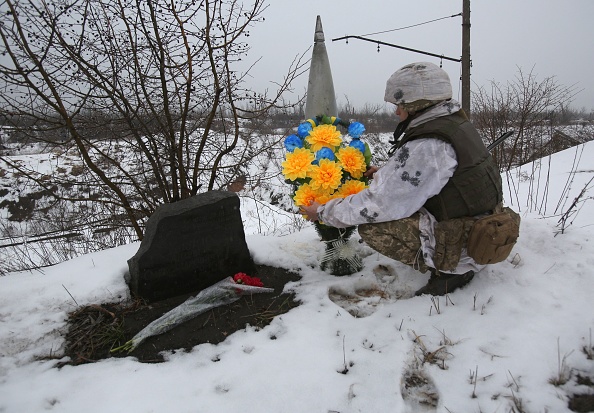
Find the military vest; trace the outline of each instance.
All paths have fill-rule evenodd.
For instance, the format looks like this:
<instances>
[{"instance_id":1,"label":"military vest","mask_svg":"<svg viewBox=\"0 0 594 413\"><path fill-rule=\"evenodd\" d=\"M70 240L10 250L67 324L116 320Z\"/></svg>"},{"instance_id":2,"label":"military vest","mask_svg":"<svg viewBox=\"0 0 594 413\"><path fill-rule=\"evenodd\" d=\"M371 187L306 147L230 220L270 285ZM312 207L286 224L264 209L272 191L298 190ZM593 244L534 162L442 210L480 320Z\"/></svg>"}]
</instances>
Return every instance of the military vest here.
<instances>
[{"instance_id":1,"label":"military vest","mask_svg":"<svg viewBox=\"0 0 594 413\"><path fill-rule=\"evenodd\" d=\"M493 159L475 128L462 111L450 115L437 118L408 130L397 144L398 149L411 140L422 138L435 138L443 140L451 144L456 152L458 165L454 174L443 188L440 193L427 200L424 206L439 221L466 216L473 216L492 211L502 200L502 187L500 173Z\"/></svg>"}]
</instances>

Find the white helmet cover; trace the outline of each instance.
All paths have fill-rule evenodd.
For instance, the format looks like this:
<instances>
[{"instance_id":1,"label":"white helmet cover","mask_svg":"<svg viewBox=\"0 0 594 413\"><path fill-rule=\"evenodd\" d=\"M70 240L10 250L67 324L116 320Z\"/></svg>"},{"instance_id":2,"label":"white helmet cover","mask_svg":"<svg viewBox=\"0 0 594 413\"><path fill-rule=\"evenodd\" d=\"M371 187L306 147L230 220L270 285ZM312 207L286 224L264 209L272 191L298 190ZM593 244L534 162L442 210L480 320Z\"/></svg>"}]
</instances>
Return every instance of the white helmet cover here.
<instances>
[{"instance_id":1,"label":"white helmet cover","mask_svg":"<svg viewBox=\"0 0 594 413\"><path fill-rule=\"evenodd\" d=\"M419 100L438 101L446 100L452 98L452 88L448 74L442 69L433 63L425 62L419 62L406 65L391 75L387 82L384 100L397 105L414 102Z\"/></svg>"}]
</instances>

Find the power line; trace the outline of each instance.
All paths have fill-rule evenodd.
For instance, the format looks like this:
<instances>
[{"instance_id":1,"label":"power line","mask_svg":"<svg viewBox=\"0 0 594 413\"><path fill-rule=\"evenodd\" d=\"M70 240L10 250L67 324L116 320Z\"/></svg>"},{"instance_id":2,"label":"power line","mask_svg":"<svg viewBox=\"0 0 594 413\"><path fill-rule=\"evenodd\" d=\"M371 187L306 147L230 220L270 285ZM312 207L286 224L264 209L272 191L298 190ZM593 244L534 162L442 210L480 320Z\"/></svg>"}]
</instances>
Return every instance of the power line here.
<instances>
[{"instance_id":1,"label":"power line","mask_svg":"<svg viewBox=\"0 0 594 413\"><path fill-rule=\"evenodd\" d=\"M462 16L462 12L457 14L443 17L420 23L399 28L392 29L373 33L363 34L359 36L368 36L386 33L402 30L419 26L450 18L459 17L457 16Z\"/></svg>"},{"instance_id":2,"label":"power line","mask_svg":"<svg viewBox=\"0 0 594 413\"><path fill-rule=\"evenodd\" d=\"M414 49L385 42L373 39L370 39L359 36L348 35L343 37L332 39L332 41L346 40L348 45L348 39L354 38L360 40L374 43L378 45L378 53L379 51L379 45L383 45L409 51L426 55L456 62L461 62L462 60L447 56L423 51L422 50Z\"/></svg>"},{"instance_id":3,"label":"power line","mask_svg":"<svg viewBox=\"0 0 594 413\"><path fill-rule=\"evenodd\" d=\"M460 13L435 19L424 22L393 29L370 33L358 36L349 35L332 39L332 41L345 40L347 44L351 38L373 43L377 44L377 51L380 52L380 45L383 45L408 51L439 58L441 67L443 59L461 63L461 67L462 75L460 79L462 86L462 107L470 117L470 68L471 64L470 59L470 0L463 0L463 11ZM463 29L462 36L462 57L459 59L415 49L410 48L365 37L387 33L412 28L450 18L458 17L462 15L462 25Z\"/></svg>"}]
</instances>

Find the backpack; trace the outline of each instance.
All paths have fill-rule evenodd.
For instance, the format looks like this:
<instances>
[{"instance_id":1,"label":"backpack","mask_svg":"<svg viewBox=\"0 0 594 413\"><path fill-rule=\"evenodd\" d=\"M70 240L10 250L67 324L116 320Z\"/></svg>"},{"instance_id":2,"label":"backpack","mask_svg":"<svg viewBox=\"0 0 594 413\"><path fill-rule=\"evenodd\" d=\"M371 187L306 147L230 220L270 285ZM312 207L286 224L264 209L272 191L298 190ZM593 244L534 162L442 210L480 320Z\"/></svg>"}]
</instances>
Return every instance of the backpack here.
<instances>
[{"instance_id":1,"label":"backpack","mask_svg":"<svg viewBox=\"0 0 594 413\"><path fill-rule=\"evenodd\" d=\"M480 218L474 222L468 236L467 252L469 256L475 260L478 264L491 264L503 261L509 256L519 236L520 216L514 211L508 207L502 208L500 204L493 214Z\"/></svg>"}]
</instances>

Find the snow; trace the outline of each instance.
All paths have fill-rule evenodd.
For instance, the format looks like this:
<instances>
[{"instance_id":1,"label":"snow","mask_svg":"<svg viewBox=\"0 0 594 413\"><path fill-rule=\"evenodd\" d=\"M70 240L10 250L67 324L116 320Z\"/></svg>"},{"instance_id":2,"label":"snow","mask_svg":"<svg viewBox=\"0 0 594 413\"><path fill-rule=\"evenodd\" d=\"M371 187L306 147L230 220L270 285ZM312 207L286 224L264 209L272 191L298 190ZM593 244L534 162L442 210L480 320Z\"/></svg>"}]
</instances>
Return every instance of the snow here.
<instances>
[{"instance_id":1,"label":"snow","mask_svg":"<svg viewBox=\"0 0 594 413\"><path fill-rule=\"evenodd\" d=\"M12 273L0 278L0 413L43 412L220 412L500 412L517 411L536 412L566 412L570 394L594 392L592 388L577 384L574 376L594 377L594 360L588 359L584 349L591 348L594 323L594 265L592 177L594 173L594 143L585 143L504 176L506 204L520 213L522 220L520 239L507 261L486 267L467 287L437 300L427 296L407 298L429 278L375 252L352 238L366 265L361 272L341 278L319 271L320 243L312 225L300 223L290 214L247 198L241 198L248 246L256 262L298 271L303 279L287 284L302 303L260 330L247 326L217 345L201 344L189 352L169 352L163 364L140 363L133 357L108 359L91 364L55 368L60 359L43 358L63 351L67 312L86 304L117 301L129 295L123 278L127 268L126 260L137 252L138 243L87 255L36 272ZM435 408L419 406L403 384L403 377L413 372L426 379L439 398ZM589 188L561 233L557 223L589 181ZM570 373L574 377L562 386L554 386L549 381ZM358 304L352 299L373 288L384 295L358 296ZM351 300L336 299L350 295Z\"/></svg>"}]
</instances>

